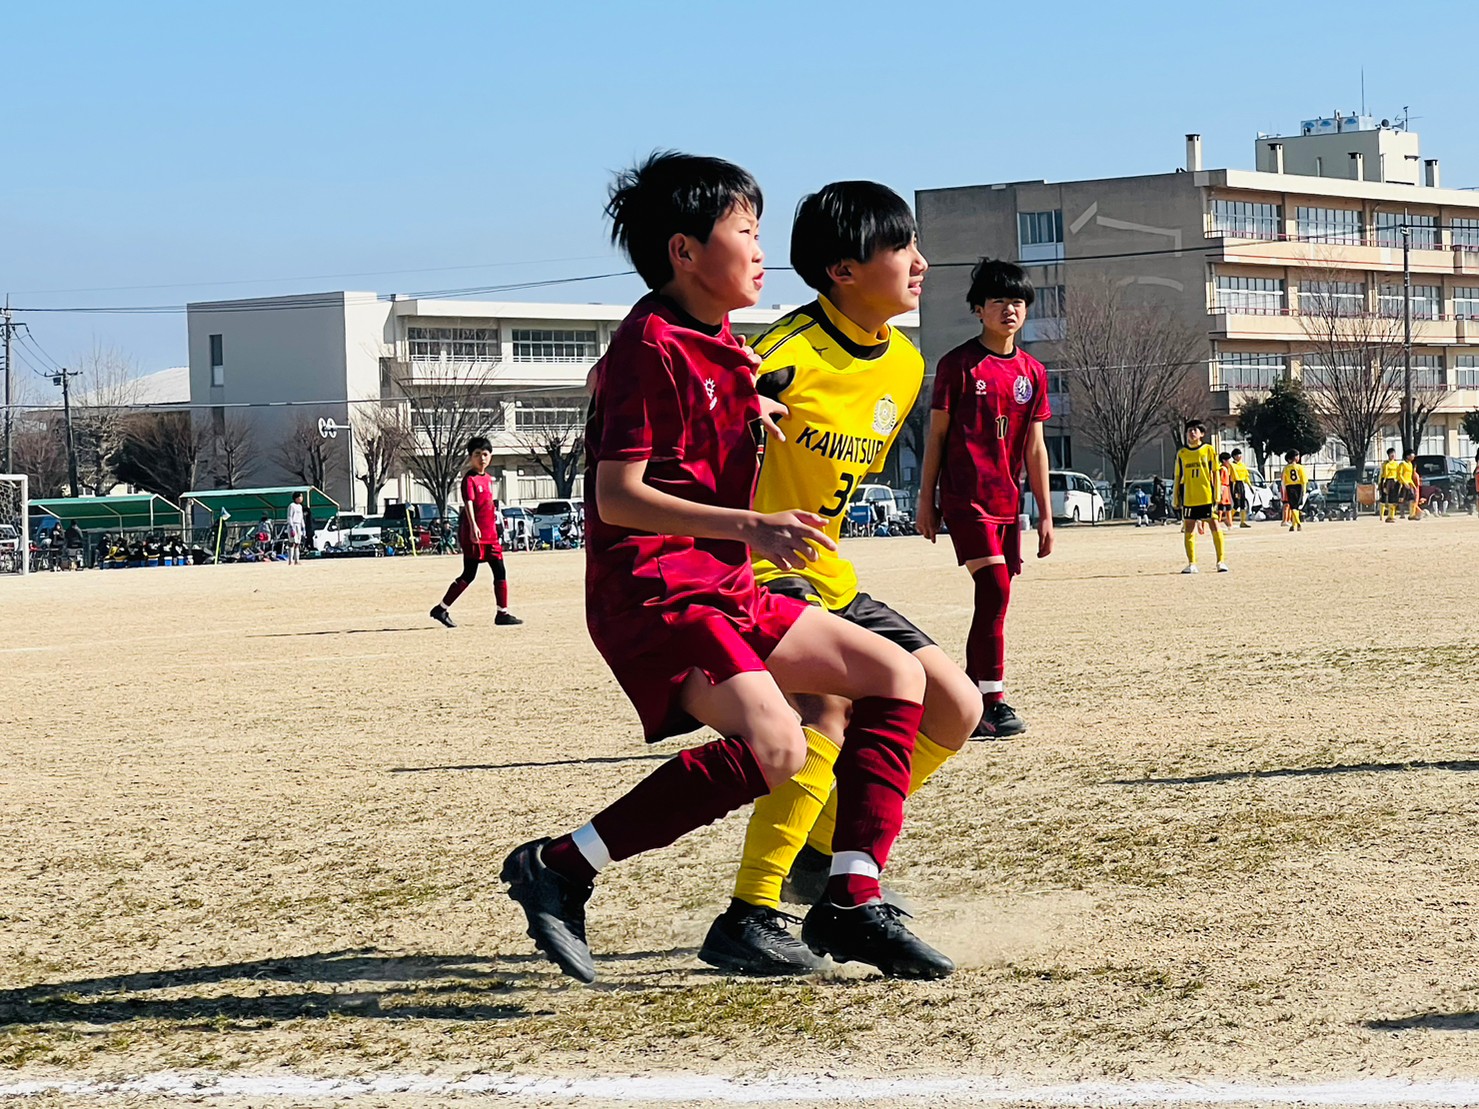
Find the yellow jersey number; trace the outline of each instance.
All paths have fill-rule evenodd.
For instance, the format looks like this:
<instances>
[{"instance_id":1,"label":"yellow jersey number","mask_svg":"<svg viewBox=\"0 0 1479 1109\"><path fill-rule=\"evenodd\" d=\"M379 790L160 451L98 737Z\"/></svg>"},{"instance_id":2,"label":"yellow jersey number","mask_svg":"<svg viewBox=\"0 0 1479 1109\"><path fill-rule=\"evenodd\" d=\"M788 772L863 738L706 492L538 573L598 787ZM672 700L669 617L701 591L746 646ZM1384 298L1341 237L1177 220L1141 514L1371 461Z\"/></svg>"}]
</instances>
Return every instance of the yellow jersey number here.
<instances>
[{"instance_id":1,"label":"yellow jersey number","mask_svg":"<svg viewBox=\"0 0 1479 1109\"><path fill-rule=\"evenodd\" d=\"M857 484L857 477L850 473L843 473L841 487L834 493L835 501L818 509L819 514L828 518L834 518L844 511Z\"/></svg>"}]
</instances>

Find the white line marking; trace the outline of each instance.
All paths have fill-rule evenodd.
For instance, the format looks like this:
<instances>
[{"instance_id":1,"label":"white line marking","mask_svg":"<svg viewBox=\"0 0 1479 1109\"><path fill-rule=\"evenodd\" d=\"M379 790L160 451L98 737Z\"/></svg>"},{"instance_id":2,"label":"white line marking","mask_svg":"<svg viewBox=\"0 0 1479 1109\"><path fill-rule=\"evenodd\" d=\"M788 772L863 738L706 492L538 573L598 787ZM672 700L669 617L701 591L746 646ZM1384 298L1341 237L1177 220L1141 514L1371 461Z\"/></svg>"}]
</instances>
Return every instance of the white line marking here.
<instances>
[{"instance_id":1,"label":"white line marking","mask_svg":"<svg viewBox=\"0 0 1479 1109\"><path fill-rule=\"evenodd\" d=\"M835 1078L816 1076L746 1080L717 1076L682 1075L569 1079L479 1075L458 1079L421 1075L385 1075L369 1078L318 1078L300 1075L252 1076L190 1072L164 1072L118 1082L39 1080L0 1083L0 1098L15 1099L53 1094L92 1097L132 1094L199 1099L208 1097L337 1098L405 1093L425 1096L468 1095L557 1099L575 1102L588 1098L638 1102L788 1103L833 1100L929 1099L983 1105L1034 1102L1073 1106L1267 1104L1391 1107L1407 1105L1472 1106L1479 1102L1479 1079L1352 1079L1344 1082L1266 1084L1208 1080L1046 1083L986 1077L940 1078Z\"/></svg>"},{"instance_id":2,"label":"white line marking","mask_svg":"<svg viewBox=\"0 0 1479 1109\"><path fill-rule=\"evenodd\" d=\"M1077 218L1070 225L1070 233L1077 234L1087 222L1097 214L1098 208L1097 200L1095 201Z\"/></svg>"}]
</instances>

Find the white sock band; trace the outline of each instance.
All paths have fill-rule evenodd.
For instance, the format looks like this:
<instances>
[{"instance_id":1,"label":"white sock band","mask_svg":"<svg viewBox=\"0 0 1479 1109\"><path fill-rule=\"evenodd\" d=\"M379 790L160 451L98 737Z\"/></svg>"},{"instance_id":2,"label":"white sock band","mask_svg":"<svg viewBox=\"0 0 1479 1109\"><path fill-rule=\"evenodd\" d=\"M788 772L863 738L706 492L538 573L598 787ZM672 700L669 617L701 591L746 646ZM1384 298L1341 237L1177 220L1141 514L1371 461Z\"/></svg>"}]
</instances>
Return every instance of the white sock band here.
<instances>
[{"instance_id":1,"label":"white sock band","mask_svg":"<svg viewBox=\"0 0 1479 1109\"><path fill-rule=\"evenodd\" d=\"M978 691L982 693L999 693L1004 692L1004 682L1001 680L982 680L977 682Z\"/></svg>"},{"instance_id":2,"label":"white sock band","mask_svg":"<svg viewBox=\"0 0 1479 1109\"><path fill-rule=\"evenodd\" d=\"M880 876L880 867L870 854L863 851L840 851L833 855L830 874L834 876L838 875L855 874L876 878Z\"/></svg>"},{"instance_id":3,"label":"white sock band","mask_svg":"<svg viewBox=\"0 0 1479 1109\"><path fill-rule=\"evenodd\" d=\"M609 849L590 822L570 833L574 844L592 868L598 872L612 862Z\"/></svg>"}]
</instances>

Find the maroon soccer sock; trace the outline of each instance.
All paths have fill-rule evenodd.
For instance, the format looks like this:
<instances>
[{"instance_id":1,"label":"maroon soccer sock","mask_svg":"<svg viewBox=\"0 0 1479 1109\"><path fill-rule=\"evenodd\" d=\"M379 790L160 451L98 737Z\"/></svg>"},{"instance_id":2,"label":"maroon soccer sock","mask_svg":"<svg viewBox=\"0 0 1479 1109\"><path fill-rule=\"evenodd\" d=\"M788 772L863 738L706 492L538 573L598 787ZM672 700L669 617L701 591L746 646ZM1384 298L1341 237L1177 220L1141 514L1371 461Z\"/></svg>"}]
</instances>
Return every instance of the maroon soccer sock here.
<instances>
[{"instance_id":1,"label":"maroon soccer sock","mask_svg":"<svg viewBox=\"0 0 1479 1109\"><path fill-rule=\"evenodd\" d=\"M747 742L732 736L678 754L593 818L590 824L611 862L670 845L684 834L709 824L768 792L767 782ZM575 882L590 883L598 868L576 846L573 835L565 835L546 846L542 855L547 866ZM907 786L908 766L906 759L904 775Z\"/></svg>"},{"instance_id":2,"label":"maroon soccer sock","mask_svg":"<svg viewBox=\"0 0 1479 1109\"><path fill-rule=\"evenodd\" d=\"M508 605L508 588L506 580L497 580L494 584L495 598L498 608L503 609L507 609Z\"/></svg>"},{"instance_id":3,"label":"maroon soccer sock","mask_svg":"<svg viewBox=\"0 0 1479 1109\"><path fill-rule=\"evenodd\" d=\"M447 590L441 602L442 607L449 607L458 599L471 583L459 578L453 581Z\"/></svg>"},{"instance_id":4,"label":"maroon soccer sock","mask_svg":"<svg viewBox=\"0 0 1479 1109\"><path fill-rule=\"evenodd\" d=\"M835 872L826 885L826 897L835 904L853 907L881 897L878 878L902 824L905 797L908 793L913 750L923 711L921 704L888 697L866 697L854 702L842 749L834 769L837 785L837 813L834 837L834 870L856 863L854 870Z\"/></svg>"},{"instance_id":5,"label":"maroon soccer sock","mask_svg":"<svg viewBox=\"0 0 1479 1109\"><path fill-rule=\"evenodd\" d=\"M982 692L984 700L989 703L1003 700L1004 652L1004 619L1010 599L1011 577L1007 564L987 564L974 573L975 591L974 617L968 634L966 650L966 672Z\"/></svg>"}]
</instances>

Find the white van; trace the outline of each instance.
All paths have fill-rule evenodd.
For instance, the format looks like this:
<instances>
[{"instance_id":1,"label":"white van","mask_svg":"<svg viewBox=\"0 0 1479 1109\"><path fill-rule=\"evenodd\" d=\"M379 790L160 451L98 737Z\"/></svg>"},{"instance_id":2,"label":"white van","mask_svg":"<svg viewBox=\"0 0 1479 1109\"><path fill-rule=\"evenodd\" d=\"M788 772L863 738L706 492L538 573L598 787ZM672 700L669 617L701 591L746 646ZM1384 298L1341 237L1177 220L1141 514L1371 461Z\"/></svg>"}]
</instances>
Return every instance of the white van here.
<instances>
[{"instance_id":1,"label":"white van","mask_svg":"<svg viewBox=\"0 0 1479 1109\"><path fill-rule=\"evenodd\" d=\"M1050 470L1048 476L1053 518L1057 520L1097 523L1104 520L1106 513L1104 498L1091 479L1082 473L1064 470ZM1029 491L1024 494L1024 510L1031 519L1036 519L1038 512L1033 495Z\"/></svg>"}]
</instances>

